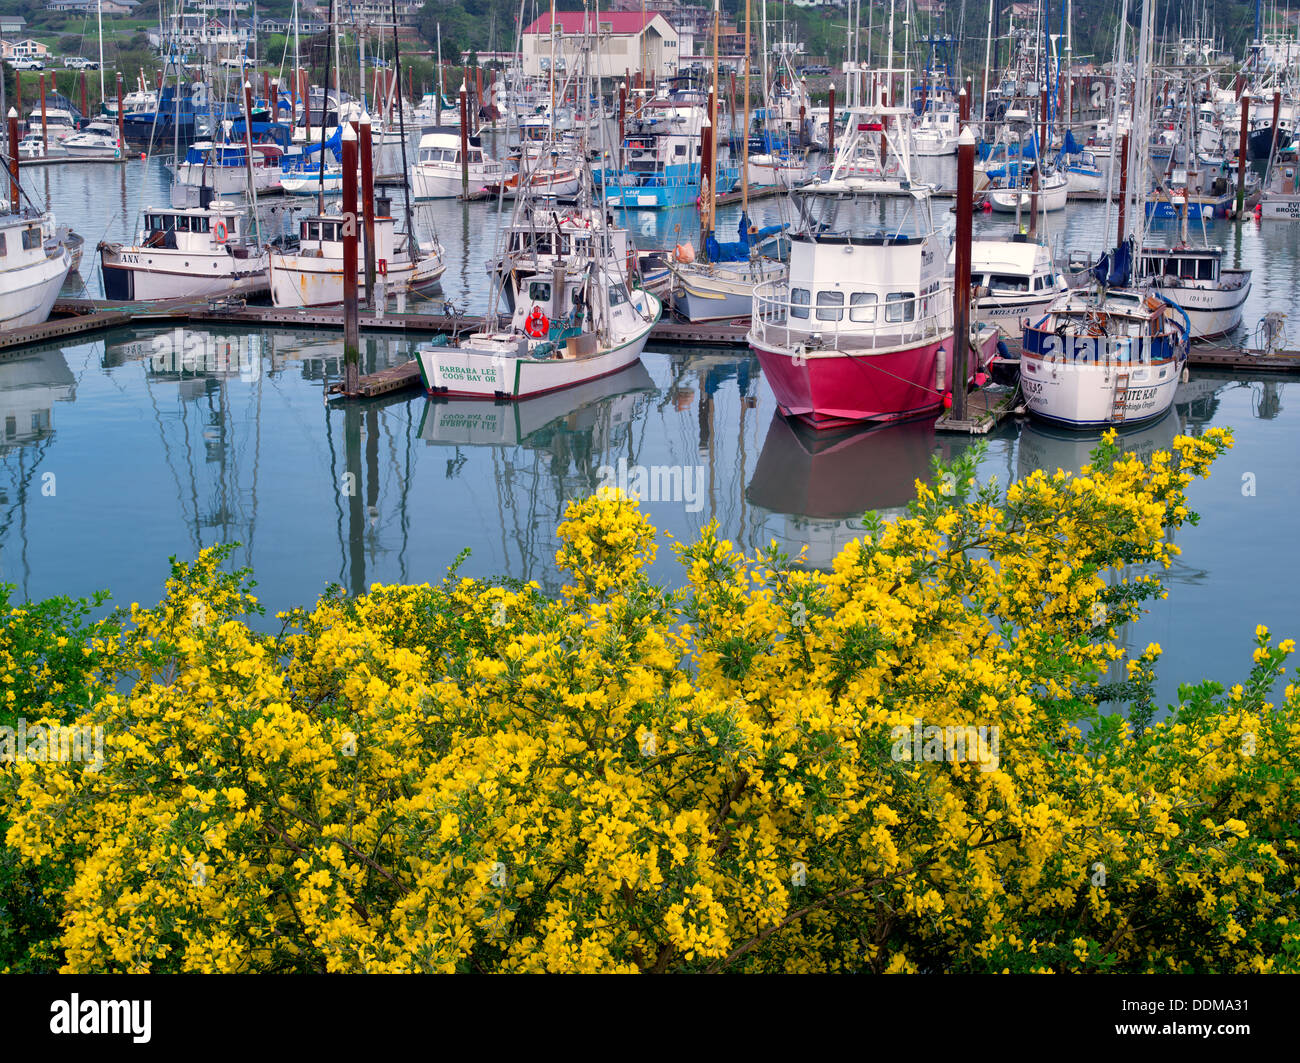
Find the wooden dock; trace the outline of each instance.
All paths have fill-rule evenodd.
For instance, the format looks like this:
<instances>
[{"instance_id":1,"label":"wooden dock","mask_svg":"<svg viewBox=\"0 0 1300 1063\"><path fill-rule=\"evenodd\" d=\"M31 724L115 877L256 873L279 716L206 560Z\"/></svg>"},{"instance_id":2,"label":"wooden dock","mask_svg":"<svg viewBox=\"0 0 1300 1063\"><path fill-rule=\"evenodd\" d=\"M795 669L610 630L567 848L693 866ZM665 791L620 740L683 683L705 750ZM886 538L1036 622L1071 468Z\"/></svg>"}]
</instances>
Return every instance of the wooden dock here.
<instances>
[{"instance_id":1,"label":"wooden dock","mask_svg":"<svg viewBox=\"0 0 1300 1063\"><path fill-rule=\"evenodd\" d=\"M1025 412L1024 406L1014 403L1019 394L1018 388L977 389L966 396L966 416L961 419L954 418L949 411L939 418L935 425L935 431L972 435L985 435L992 431L1004 418Z\"/></svg>"}]
</instances>

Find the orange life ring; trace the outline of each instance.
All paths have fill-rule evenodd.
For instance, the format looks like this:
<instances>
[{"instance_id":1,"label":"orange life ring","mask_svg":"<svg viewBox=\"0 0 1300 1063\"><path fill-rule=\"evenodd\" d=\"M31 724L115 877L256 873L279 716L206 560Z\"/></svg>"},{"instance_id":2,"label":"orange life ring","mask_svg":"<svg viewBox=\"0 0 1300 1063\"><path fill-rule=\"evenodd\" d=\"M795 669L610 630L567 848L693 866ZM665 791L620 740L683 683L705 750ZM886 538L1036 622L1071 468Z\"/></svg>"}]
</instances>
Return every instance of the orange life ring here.
<instances>
[{"instance_id":1,"label":"orange life ring","mask_svg":"<svg viewBox=\"0 0 1300 1063\"><path fill-rule=\"evenodd\" d=\"M228 230L223 220L218 219L214 224L212 229L215 241L220 245L224 245L228 239Z\"/></svg>"},{"instance_id":2,"label":"orange life ring","mask_svg":"<svg viewBox=\"0 0 1300 1063\"><path fill-rule=\"evenodd\" d=\"M549 332L549 320L540 307L535 305L525 323L525 331L531 338L544 338Z\"/></svg>"}]
</instances>

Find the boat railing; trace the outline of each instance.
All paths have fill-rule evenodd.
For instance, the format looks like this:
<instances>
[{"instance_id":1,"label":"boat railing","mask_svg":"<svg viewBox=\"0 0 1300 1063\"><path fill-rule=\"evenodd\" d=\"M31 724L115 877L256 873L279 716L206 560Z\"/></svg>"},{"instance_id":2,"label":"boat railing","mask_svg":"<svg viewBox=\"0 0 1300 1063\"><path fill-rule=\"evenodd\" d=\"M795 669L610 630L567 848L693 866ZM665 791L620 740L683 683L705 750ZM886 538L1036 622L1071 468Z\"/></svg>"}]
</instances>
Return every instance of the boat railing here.
<instances>
[{"instance_id":1,"label":"boat railing","mask_svg":"<svg viewBox=\"0 0 1300 1063\"><path fill-rule=\"evenodd\" d=\"M846 297L839 305L792 301L789 280L779 279L754 286L750 340L758 345L774 348L857 352L896 347L945 335L953 329L952 289L950 285L940 285L936 290L904 300L886 301L887 292L862 292L878 296L877 303L861 305L855 312L851 299L854 290L827 289L817 292L834 291ZM856 311L864 320L853 320Z\"/></svg>"}]
</instances>

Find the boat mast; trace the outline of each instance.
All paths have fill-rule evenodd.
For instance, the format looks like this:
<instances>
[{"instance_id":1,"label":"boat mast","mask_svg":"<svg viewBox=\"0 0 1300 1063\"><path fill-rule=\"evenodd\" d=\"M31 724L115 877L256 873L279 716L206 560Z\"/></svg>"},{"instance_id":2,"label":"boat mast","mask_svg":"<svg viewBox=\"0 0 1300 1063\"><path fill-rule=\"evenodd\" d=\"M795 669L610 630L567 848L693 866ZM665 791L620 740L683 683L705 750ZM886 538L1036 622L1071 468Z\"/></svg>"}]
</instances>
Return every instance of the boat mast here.
<instances>
[{"instance_id":1,"label":"boat mast","mask_svg":"<svg viewBox=\"0 0 1300 1063\"><path fill-rule=\"evenodd\" d=\"M711 168L709 188L709 209L708 232L713 232L715 228L716 196L719 145L717 113L719 82L719 35L720 7L719 0L714 0L713 65L713 89L709 116L712 145L710 164ZM748 154L747 128L743 133L745 140L744 150Z\"/></svg>"},{"instance_id":2,"label":"boat mast","mask_svg":"<svg viewBox=\"0 0 1300 1063\"><path fill-rule=\"evenodd\" d=\"M742 216L747 226L748 194L749 189L748 174L749 151L748 136L750 117L750 58L751 36L751 0L746 0L745 22L744 67L743 85L744 87L743 120L741 148L742 182ZM772 162L777 161L773 155Z\"/></svg>"},{"instance_id":3,"label":"boat mast","mask_svg":"<svg viewBox=\"0 0 1300 1063\"><path fill-rule=\"evenodd\" d=\"M105 81L103 55L102 8L102 0L97 0L97 10L99 62L100 86L100 99L102 108L105 97Z\"/></svg>"}]
</instances>

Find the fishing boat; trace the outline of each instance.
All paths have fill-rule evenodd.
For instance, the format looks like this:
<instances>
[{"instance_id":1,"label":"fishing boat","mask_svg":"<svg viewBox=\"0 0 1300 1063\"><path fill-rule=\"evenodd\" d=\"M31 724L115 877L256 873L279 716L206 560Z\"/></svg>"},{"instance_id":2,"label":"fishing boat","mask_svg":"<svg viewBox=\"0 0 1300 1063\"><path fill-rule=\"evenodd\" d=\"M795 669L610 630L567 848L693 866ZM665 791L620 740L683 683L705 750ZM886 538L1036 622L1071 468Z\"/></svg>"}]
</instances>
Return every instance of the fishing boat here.
<instances>
[{"instance_id":1,"label":"fishing boat","mask_svg":"<svg viewBox=\"0 0 1300 1063\"><path fill-rule=\"evenodd\" d=\"M788 276L786 263L759 253L758 246L763 240L784 230L784 226L777 225L754 231L746 214L742 213L739 225L739 240L720 244L711 233L706 240L707 262L672 261L672 308L680 316L691 322L728 321L747 319L753 311L753 292L758 285L780 282Z\"/></svg>"},{"instance_id":2,"label":"fishing boat","mask_svg":"<svg viewBox=\"0 0 1300 1063\"><path fill-rule=\"evenodd\" d=\"M913 155L921 157L938 157L956 155L957 143L960 133L959 122L959 108L955 103L930 100L912 135Z\"/></svg>"},{"instance_id":3,"label":"fishing boat","mask_svg":"<svg viewBox=\"0 0 1300 1063\"><path fill-rule=\"evenodd\" d=\"M239 282L265 274L269 258L249 230L248 211L239 203L215 199L206 207L149 207L143 211L143 225L135 245L105 242L98 244L105 297L111 300L151 300L223 294Z\"/></svg>"},{"instance_id":4,"label":"fishing boat","mask_svg":"<svg viewBox=\"0 0 1300 1063\"><path fill-rule=\"evenodd\" d=\"M271 296L275 307L308 307L340 304L344 299L343 264L345 218L336 212L310 215L300 221L297 246L281 251L271 251L269 258ZM387 199L377 198L374 222L376 271L387 297L432 289L440 280L445 269L441 246L436 244L426 248L408 233L398 231ZM363 227L358 226L358 282L364 287L365 240Z\"/></svg>"},{"instance_id":5,"label":"fishing boat","mask_svg":"<svg viewBox=\"0 0 1300 1063\"><path fill-rule=\"evenodd\" d=\"M1300 184L1297 180L1297 165L1295 155L1291 154L1288 158L1274 166L1267 185L1261 194L1256 216L1264 220L1300 220Z\"/></svg>"},{"instance_id":6,"label":"fishing boat","mask_svg":"<svg viewBox=\"0 0 1300 1063\"><path fill-rule=\"evenodd\" d=\"M1144 245L1139 259L1138 276L1141 281L1153 285L1185 311L1189 320L1192 340L1222 336L1235 331L1241 323L1246 300L1251 290L1252 270L1223 268L1223 247L1216 246L1192 247L1181 244L1177 246L1160 246Z\"/></svg>"},{"instance_id":7,"label":"fishing boat","mask_svg":"<svg viewBox=\"0 0 1300 1063\"><path fill-rule=\"evenodd\" d=\"M844 200L827 200L820 218L807 209L791 239L788 280L756 286L748 341L758 358L782 412L820 428L836 428L854 423L899 421L936 413L955 386L966 387L968 380L953 380L954 323L952 283L944 276L948 238L936 225L929 191L917 188L904 200L887 194L871 196L861 211L850 211ZM972 376L992 358L997 344L997 331L979 324L959 342L970 344L975 355L966 362ZM848 127L879 141L880 127L879 107L855 108ZM869 231L865 218L881 218L892 202L888 226ZM907 156L902 155L900 180L911 182Z\"/></svg>"},{"instance_id":8,"label":"fishing boat","mask_svg":"<svg viewBox=\"0 0 1300 1063\"><path fill-rule=\"evenodd\" d=\"M606 184L608 206L635 209L664 209L695 204L704 191L703 143L705 131L708 127L707 96L699 86L688 80L674 79L660 95L648 101L634 114L628 117L626 133L621 150L625 162L622 168L596 172L597 180ZM717 166L716 192L722 193L733 189L740 175L734 166Z\"/></svg>"},{"instance_id":9,"label":"fishing boat","mask_svg":"<svg viewBox=\"0 0 1300 1063\"><path fill-rule=\"evenodd\" d=\"M462 133L459 127L440 126L427 128L422 131L418 147L417 158L410 171L411 193L416 200L454 198L466 191L473 193L482 191L486 186L499 184L503 177L503 166L484 150L480 136L476 134L465 136L466 150L464 170L462 166Z\"/></svg>"},{"instance_id":10,"label":"fishing boat","mask_svg":"<svg viewBox=\"0 0 1300 1063\"><path fill-rule=\"evenodd\" d=\"M182 162L176 167L175 182L180 190L206 189L219 198L244 196L248 190L251 176L252 186L258 194L273 192L281 189L283 148L273 143L253 143L250 167L247 147L239 142L219 146L209 141L195 141L188 148Z\"/></svg>"},{"instance_id":11,"label":"fishing boat","mask_svg":"<svg viewBox=\"0 0 1300 1063\"><path fill-rule=\"evenodd\" d=\"M62 285L72 268L72 252L57 236L54 217L51 213L26 210L0 212L0 328L7 329L42 323L48 318Z\"/></svg>"},{"instance_id":12,"label":"fishing boat","mask_svg":"<svg viewBox=\"0 0 1300 1063\"><path fill-rule=\"evenodd\" d=\"M432 395L460 398L518 399L571 387L620 371L637 361L662 309L658 298L635 285L628 232L613 226L603 208L582 205L562 217L534 219L528 197L522 197L505 231L502 256L493 265L495 296L484 327L465 337L422 345L417 356L424 388ZM498 298L505 302L507 314L496 313Z\"/></svg>"}]
</instances>

